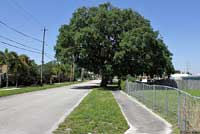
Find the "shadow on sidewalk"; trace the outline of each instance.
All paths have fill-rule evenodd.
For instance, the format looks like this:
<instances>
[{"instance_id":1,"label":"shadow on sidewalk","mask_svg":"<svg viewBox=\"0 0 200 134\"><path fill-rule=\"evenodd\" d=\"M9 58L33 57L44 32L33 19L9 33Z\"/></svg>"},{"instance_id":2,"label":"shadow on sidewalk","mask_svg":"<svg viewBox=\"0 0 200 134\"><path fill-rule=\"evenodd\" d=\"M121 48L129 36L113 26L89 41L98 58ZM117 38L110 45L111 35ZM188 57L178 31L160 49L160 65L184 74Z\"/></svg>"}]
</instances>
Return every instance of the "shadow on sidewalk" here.
<instances>
[{"instance_id":1,"label":"shadow on sidewalk","mask_svg":"<svg viewBox=\"0 0 200 134\"><path fill-rule=\"evenodd\" d=\"M118 85L114 84L108 84L107 87L102 87L102 90L105 90L116 91L120 90L120 87ZM100 88L101 88L101 87L100 86Z\"/></svg>"}]
</instances>

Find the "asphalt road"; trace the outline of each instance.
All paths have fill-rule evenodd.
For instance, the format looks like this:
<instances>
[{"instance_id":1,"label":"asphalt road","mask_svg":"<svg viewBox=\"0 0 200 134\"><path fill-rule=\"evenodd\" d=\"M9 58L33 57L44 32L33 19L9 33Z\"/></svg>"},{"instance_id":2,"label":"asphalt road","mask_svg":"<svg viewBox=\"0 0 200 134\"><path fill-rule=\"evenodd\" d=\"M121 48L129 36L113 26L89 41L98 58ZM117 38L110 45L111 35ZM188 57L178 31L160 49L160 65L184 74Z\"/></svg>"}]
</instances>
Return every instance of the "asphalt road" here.
<instances>
[{"instance_id":1,"label":"asphalt road","mask_svg":"<svg viewBox=\"0 0 200 134\"><path fill-rule=\"evenodd\" d=\"M96 85L100 81L91 81L89 82L83 83L64 87L41 91L33 92L17 95L5 97L0 98L0 134L50 134L64 118L64 117L70 113L73 108L77 105L84 96L88 94L90 90L90 86Z\"/></svg>"}]
</instances>

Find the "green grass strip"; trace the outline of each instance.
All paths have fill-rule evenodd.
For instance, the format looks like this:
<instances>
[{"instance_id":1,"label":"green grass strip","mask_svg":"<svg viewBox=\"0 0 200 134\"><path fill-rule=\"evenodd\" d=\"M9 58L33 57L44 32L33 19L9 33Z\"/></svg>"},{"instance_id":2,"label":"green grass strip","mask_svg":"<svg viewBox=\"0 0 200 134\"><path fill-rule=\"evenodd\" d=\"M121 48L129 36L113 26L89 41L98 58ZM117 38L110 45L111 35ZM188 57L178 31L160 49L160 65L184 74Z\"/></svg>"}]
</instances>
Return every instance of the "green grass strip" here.
<instances>
[{"instance_id":1,"label":"green grass strip","mask_svg":"<svg viewBox=\"0 0 200 134\"><path fill-rule=\"evenodd\" d=\"M128 129L128 125L121 112L119 107L112 94L110 91L101 89L94 89L81 103L65 120L64 122L60 124L58 129L53 132L56 134L65 134L67 133L67 129L71 128L71 133L69 134L86 134L90 133L95 134L122 134Z\"/></svg>"},{"instance_id":2,"label":"green grass strip","mask_svg":"<svg viewBox=\"0 0 200 134\"><path fill-rule=\"evenodd\" d=\"M17 94L21 94L23 93L36 91L49 89L54 88L65 86L69 86L68 85L80 83L81 82L67 82L63 83L50 85L36 86L24 87L19 89L9 90L1 90L0 88L0 97L13 95Z\"/></svg>"},{"instance_id":3,"label":"green grass strip","mask_svg":"<svg viewBox=\"0 0 200 134\"><path fill-rule=\"evenodd\" d=\"M185 91L194 96L200 97L200 89L195 90L189 89L191 90L185 90Z\"/></svg>"}]
</instances>

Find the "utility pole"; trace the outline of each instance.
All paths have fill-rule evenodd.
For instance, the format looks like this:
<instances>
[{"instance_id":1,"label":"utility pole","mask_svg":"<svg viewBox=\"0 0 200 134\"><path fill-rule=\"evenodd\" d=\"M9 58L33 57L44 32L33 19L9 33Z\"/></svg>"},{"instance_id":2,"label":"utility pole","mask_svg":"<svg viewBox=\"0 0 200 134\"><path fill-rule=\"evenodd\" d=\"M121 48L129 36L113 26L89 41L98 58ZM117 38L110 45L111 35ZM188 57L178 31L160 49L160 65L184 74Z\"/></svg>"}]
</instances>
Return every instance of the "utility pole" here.
<instances>
[{"instance_id":1,"label":"utility pole","mask_svg":"<svg viewBox=\"0 0 200 134\"><path fill-rule=\"evenodd\" d=\"M186 64L186 73L189 73L190 65L189 61L187 61Z\"/></svg>"},{"instance_id":2,"label":"utility pole","mask_svg":"<svg viewBox=\"0 0 200 134\"><path fill-rule=\"evenodd\" d=\"M41 78L40 83L42 87L43 85L43 72L44 58L44 51L45 39L45 35L47 30L44 26L43 33L43 39L42 44L43 42L42 47L42 58L41 71Z\"/></svg>"}]
</instances>

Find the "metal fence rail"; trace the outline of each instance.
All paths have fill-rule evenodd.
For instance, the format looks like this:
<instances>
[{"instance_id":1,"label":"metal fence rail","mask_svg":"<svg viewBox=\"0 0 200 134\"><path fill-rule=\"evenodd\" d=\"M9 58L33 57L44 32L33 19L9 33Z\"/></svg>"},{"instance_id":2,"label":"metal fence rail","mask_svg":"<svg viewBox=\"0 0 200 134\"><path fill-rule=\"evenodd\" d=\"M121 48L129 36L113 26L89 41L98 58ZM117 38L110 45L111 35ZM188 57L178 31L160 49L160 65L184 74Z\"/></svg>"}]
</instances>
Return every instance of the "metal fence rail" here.
<instances>
[{"instance_id":1,"label":"metal fence rail","mask_svg":"<svg viewBox=\"0 0 200 134\"><path fill-rule=\"evenodd\" d=\"M200 97L195 97L179 89L165 86L153 85L147 85L147 84L128 82L127 80L126 84L126 88L125 92L134 97L140 101L148 107L161 115L173 124L178 125L176 126L180 129L181 133L200 133Z\"/></svg>"}]
</instances>

